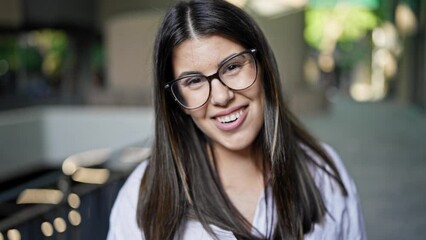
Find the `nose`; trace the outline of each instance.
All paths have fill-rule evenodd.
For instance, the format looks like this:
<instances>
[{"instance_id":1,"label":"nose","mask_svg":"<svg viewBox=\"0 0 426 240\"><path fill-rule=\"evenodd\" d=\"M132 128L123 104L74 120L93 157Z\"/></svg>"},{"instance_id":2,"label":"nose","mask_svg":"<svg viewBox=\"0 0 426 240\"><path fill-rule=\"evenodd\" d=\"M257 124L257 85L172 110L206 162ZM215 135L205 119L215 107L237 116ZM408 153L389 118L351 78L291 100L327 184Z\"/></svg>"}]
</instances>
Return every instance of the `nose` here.
<instances>
[{"instance_id":1,"label":"nose","mask_svg":"<svg viewBox=\"0 0 426 240\"><path fill-rule=\"evenodd\" d=\"M225 85L220 81L217 79L213 79L211 82L211 98L210 100L213 105L220 106L226 106L230 100L234 98L234 92Z\"/></svg>"}]
</instances>

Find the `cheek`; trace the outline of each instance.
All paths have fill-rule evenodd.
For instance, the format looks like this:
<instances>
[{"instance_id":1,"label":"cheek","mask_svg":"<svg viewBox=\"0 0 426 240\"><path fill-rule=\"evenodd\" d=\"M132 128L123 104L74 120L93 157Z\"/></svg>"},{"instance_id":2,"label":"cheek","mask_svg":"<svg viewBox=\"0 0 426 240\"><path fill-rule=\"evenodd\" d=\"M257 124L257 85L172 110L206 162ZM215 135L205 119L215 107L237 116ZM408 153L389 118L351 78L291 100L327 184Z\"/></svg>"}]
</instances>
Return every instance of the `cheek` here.
<instances>
[{"instance_id":1,"label":"cheek","mask_svg":"<svg viewBox=\"0 0 426 240\"><path fill-rule=\"evenodd\" d=\"M261 79L258 79L255 83L251 89L251 91L247 92L247 97L252 98L250 99L256 100L262 103L264 102L264 90L263 85Z\"/></svg>"},{"instance_id":2,"label":"cheek","mask_svg":"<svg viewBox=\"0 0 426 240\"><path fill-rule=\"evenodd\" d=\"M189 115L192 119L193 122L197 128L203 132L203 133L208 135L209 129L211 129L209 126L208 122L205 120L209 120L205 118L202 113L198 112L195 113L192 113Z\"/></svg>"},{"instance_id":3,"label":"cheek","mask_svg":"<svg viewBox=\"0 0 426 240\"><path fill-rule=\"evenodd\" d=\"M207 108L203 107L195 110L190 110L184 109L184 112L191 117L194 122L198 125L198 122L204 118L206 117L206 109Z\"/></svg>"}]
</instances>

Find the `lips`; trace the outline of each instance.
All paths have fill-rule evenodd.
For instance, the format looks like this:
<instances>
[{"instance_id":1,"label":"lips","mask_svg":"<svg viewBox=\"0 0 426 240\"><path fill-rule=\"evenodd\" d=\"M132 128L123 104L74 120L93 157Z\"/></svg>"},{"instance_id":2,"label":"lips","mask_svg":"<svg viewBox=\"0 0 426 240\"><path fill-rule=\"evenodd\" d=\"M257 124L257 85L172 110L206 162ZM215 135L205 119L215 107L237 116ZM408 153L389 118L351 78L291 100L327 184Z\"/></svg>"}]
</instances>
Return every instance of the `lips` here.
<instances>
[{"instance_id":1,"label":"lips","mask_svg":"<svg viewBox=\"0 0 426 240\"><path fill-rule=\"evenodd\" d=\"M221 114L217 114L212 118L215 120L215 124L220 130L227 131L231 131L241 126L245 119L247 115L246 107L239 107L237 108L232 109L219 113Z\"/></svg>"}]
</instances>

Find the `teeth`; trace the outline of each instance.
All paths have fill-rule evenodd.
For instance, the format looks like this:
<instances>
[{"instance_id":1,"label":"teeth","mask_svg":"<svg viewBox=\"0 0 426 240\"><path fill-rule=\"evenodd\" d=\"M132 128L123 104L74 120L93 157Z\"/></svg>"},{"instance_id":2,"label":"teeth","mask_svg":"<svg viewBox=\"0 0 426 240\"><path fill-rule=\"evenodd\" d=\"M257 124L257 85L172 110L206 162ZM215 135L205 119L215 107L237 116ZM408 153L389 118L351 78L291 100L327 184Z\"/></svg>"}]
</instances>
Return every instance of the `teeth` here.
<instances>
[{"instance_id":1,"label":"teeth","mask_svg":"<svg viewBox=\"0 0 426 240\"><path fill-rule=\"evenodd\" d=\"M230 114L226 116L218 117L217 118L218 121L222 123L227 123L232 122L236 120L241 116L243 111L241 109L239 112Z\"/></svg>"}]
</instances>

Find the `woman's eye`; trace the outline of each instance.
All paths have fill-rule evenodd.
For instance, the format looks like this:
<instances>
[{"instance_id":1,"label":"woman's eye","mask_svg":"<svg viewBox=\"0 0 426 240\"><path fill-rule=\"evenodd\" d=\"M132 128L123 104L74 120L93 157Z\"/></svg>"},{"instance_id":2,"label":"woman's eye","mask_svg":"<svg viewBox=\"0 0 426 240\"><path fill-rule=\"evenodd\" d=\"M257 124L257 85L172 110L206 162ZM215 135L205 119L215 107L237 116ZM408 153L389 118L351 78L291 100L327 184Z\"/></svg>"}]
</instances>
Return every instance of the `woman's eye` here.
<instances>
[{"instance_id":1,"label":"woman's eye","mask_svg":"<svg viewBox=\"0 0 426 240\"><path fill-rule=\"evenodd\" d=\"M232 73L238 71L243 65L239 63L232 63L228 65L227 65L224 70L224 72L225 74L230 73Z\"/></svg>"},{"instance_id":2,"label":"woman's eye","mask_svg":"<svg viewBox=\"0 0 426 240\"><path fill-rule=\"evenodd\" d=\"M186 87L190 87L191 88L199 86L204 82L202 77L192 77L188 78L183 81L183 85Z\"/></svg>"}]
</instances>

